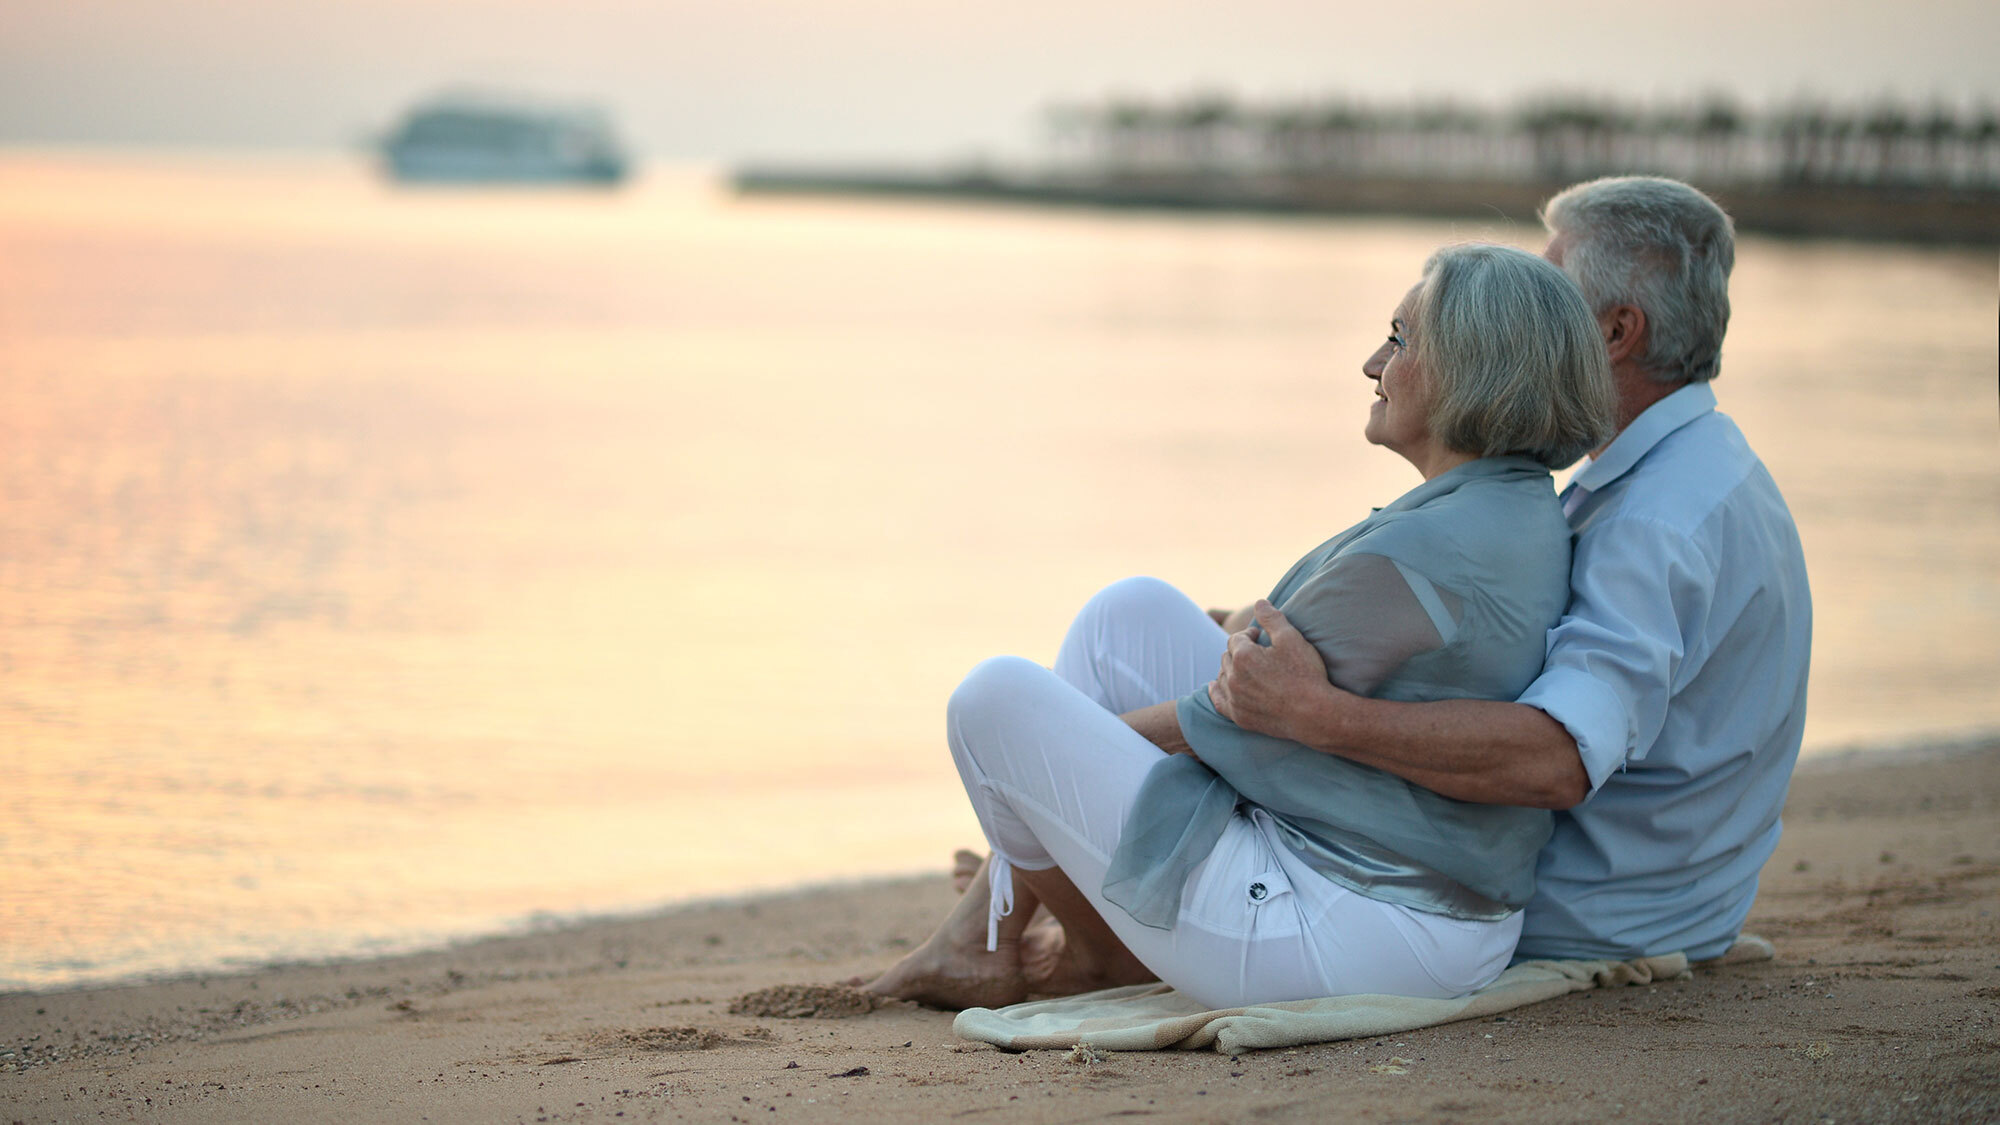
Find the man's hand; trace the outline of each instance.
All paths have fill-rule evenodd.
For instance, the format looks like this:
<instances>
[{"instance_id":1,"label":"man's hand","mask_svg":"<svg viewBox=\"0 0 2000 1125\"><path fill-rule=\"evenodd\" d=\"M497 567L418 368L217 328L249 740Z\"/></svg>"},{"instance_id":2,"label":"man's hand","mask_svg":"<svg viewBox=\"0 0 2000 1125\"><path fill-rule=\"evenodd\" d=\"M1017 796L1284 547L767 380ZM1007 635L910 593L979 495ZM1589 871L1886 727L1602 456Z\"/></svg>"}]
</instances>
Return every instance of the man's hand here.
<instances>
[{"instance_id":1,"label":"man's hand","mask_svg":"<svg viewBox=\"0 0 2000 1125\"><path fill-rule=\"evenodd\" d=\"M1536 708L1518 703L1459 699L1428 703L1392 702L1355 696L1329 683L1321 656L1274 606L1261 599L1254 608L1258 624L1230 636L1218 679L1208 686L1209 698L1219 712L1244 729L1281 738L1385 770L1448 797L1469 802L1567 809L1586 799L1592 789L1575 742L1563 726ZM1260 634L1270 636L1269 647L1256 643Z\"/></svg>"},{"instance_id":2,"label":"man's hand","mask_svg":"<svg viewBox=\"0 0 2000 1125\"><path fill-rule=\"evenodd\" d=\"M1262 598L1252 608L1257 623L1230 636L1218 679L1209 685L1209 698L1218 711L1243 729L1310 744L1312 731L1305 729L1306 701L1318 695L1339 692L1328 682L1325 665L1319 653L1278 610ZM1270 637L1269 647L1257 642L1260 634Z\"/></svg>"}]
</instances>

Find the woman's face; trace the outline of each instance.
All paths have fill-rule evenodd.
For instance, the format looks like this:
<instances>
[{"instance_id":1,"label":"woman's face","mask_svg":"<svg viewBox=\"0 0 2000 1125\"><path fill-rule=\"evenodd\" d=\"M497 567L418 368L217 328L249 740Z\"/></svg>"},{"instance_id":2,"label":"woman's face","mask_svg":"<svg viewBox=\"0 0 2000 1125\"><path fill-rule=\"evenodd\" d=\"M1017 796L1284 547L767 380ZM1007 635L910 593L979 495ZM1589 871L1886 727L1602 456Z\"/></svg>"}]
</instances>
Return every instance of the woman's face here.
<instances>
[{"instance_id":1,"label":"woman's face","mask_svg":"<svg viewBox=\"0 0 2000 1125\"><path fill-rule=\"evenodd\" d=\"M1392 317L1390 336L1363 365L1364 374L1376 383L1376 395L1364 433L1368 441L1393 450L1422 465L1420 458L1430 447L1429 417L1430 409L1429 382L1421 367L1411 356L1407 345L1414 310L1422 283L1410 289Z\"/></svg>"}]
</instances>

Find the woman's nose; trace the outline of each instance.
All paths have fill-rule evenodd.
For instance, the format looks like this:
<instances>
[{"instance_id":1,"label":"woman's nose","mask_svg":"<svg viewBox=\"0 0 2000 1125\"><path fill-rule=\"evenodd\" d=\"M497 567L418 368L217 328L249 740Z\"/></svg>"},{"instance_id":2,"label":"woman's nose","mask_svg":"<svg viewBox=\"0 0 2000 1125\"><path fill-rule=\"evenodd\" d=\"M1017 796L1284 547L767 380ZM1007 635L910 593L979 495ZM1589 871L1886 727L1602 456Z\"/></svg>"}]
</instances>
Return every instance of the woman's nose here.
<instances>
[{"instance_id":1,"label":"woman's nose","mask_svg":"<svg viewBox=\"0 0 2000 1125\"><path fill-rule=\"evenodd\" d=\"M1391 345L1385 342L1364 363L1362 368L1364 375L1371 379L1379 380L1381 376L1391 349Z\"/></svg>"}]
</instances>

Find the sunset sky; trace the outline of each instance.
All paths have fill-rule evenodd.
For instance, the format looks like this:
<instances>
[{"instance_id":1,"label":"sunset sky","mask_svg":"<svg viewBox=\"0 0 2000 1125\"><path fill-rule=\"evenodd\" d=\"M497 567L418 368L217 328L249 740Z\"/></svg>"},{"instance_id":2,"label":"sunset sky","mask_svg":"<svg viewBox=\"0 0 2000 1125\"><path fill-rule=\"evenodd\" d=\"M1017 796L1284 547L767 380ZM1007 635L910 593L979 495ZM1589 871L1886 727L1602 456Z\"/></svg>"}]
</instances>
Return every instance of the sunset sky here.
<instances>
[{"instance_id":1,"label":"sunset sky","mask_svg":"<svg viewBox=\"0 0 2000 1125\"><path fill-rule=\"evenodd\" d=\"M109 143L321 148L354 144L387 125L412 99L447 85L472 84L593 100L609 107L639 149L657 157L707 159L753 156L956 156L1023 151L1037 139L1038 111L1051 100L1128 92L1161 98L1203 87L1255 97L1341 92L1389 101L1420 94L1492 103L1561 87L1647 100L1726 88L1753 104L1806 91L1851 101L1890 92L1907 99L2000 100L2000 7L1989 0L1923 0L1899 4L1681 0L1650 15L1579 0L1517 6L1470 0L1403 5L1294 0L1014 0L998 5L949 0L565 0L348 0L307 4L266 0L9 0L0 11L0 144Z\"/></svg>"}]
</instances>

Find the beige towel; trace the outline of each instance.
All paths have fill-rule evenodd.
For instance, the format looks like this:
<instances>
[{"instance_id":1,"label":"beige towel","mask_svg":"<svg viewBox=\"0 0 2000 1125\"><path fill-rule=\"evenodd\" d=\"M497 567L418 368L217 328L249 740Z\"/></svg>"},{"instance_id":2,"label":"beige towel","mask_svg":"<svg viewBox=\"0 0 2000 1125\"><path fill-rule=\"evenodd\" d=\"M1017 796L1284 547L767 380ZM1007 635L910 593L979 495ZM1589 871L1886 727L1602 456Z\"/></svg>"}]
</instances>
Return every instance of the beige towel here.
<instances>
[{"instance_id":1,"label":"beige towel","mask_svg":"<svg viewBox=\"0 0 2000 1125\"><path fill-rule=\"evenodd\" d=\"M1131 986L1053 1000L1029 1002L997 1010L977 1008L961 1012L953 1026L957 1035L1010 1050L1061 1049L1083 1044L1105 1050L1213 1049L1231 1055L1252 1050L1387 1035L1454 1021L1487 1016L1576 991L1690 977L1689 959L1677 953L1628 961L1527 961L1510 967L1490 985L1464 998L1439 1000L1379 995L1358 995L1208 1011L1163 984ZM1706 964L1770 959L1774 952L1768 940L1745 934L1727 954Z\"/></svg>"}]
</instances>

